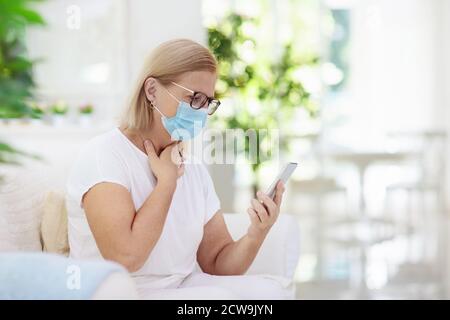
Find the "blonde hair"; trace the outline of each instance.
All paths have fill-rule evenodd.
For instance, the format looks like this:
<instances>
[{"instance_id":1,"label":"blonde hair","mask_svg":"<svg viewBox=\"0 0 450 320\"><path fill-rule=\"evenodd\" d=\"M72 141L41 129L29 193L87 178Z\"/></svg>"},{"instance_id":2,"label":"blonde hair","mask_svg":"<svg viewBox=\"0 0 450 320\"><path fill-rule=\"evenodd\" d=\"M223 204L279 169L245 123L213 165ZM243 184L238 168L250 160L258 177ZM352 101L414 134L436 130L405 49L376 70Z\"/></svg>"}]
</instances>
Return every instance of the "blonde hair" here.
<instances>
[{"instance_id":1,"label":"blonde hair","mask_svg":"<svg viewBox=\"0 0 450 320\"><path fill-rule=\"evenodd\" d=\"M147 78L152 77L156 79L163 85L169 85L172 81L176 82L179 77L186 72L197 71L209 71L215 73L217 69L217 61L211 52L205 47L189 39L175 39L161 44L153 50L146 60L142 72L139 77L128 104L121 118L121 124L131 129L146 129L151 124L152 118L152 110L151 105L146 96L145 91L144 84Z\"/></svg>"}]
</instances>

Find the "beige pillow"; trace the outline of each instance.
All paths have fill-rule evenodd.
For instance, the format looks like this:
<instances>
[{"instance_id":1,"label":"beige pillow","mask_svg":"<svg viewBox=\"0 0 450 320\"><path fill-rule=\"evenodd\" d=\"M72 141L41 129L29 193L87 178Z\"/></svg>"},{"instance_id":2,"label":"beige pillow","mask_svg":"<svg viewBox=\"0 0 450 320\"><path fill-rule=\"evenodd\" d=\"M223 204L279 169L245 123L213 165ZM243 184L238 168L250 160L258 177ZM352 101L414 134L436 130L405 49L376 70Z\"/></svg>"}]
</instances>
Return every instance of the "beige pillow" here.
<instances>
[{"instance_id":1,"label":"beige pillow","mask_svg":"<svg viewBox=\"0 0 450 320\"><path fill-rule=\"evenodd\" d=\"M55 253L68 256L69 252L68 235L68 226L67 211L66 211L64 195L58 192L52 191L47 193L44 201L43 216L41 224L41 235L43 251L48 252Z\"/></svg>"}]
</instances>

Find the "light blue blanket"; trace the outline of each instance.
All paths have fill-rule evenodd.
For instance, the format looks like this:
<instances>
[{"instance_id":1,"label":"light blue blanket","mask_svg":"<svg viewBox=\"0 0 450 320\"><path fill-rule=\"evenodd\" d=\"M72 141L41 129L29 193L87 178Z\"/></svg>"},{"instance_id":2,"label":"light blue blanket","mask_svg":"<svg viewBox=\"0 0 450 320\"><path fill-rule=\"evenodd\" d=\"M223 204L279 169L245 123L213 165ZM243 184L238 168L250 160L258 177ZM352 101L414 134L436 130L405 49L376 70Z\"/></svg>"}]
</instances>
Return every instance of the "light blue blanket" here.
<instances>
[{"instance_id":1,"label":"light blue blanket","mask_svg":"<svg viewBox=\"0 0 450 320\"><path fill-rule=\"evenodd\" d=\"M98 287L107 276L114 272L127 272L120 265L110 262L98 260L99 261L76 260L53 254L39 253L0 253L0 299L19 299L23 300L38 299L90 299L93 295Z\"/></svg>"}]
</instances>

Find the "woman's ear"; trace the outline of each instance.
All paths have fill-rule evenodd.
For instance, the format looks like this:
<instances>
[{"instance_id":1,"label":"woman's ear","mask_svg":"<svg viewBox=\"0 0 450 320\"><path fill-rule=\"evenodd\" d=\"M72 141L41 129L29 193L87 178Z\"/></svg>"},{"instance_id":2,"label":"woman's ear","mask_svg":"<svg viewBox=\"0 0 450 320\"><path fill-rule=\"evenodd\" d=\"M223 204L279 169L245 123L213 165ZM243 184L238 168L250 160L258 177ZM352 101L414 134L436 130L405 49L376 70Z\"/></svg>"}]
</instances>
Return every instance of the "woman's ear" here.
<instances>
[{"instance_id":1,"label":"woman's ear","mask_svg":"<svg viewBox=\"0 0 450 320\"><path fill-rule=\"evenodd\" d=\"M145 80L144 85L145 94L148 100L152 103L154 103L156 98L156 94L155 96L157 86L156 79L152 77L150 77Z\"/></svg>"}]
</instances>

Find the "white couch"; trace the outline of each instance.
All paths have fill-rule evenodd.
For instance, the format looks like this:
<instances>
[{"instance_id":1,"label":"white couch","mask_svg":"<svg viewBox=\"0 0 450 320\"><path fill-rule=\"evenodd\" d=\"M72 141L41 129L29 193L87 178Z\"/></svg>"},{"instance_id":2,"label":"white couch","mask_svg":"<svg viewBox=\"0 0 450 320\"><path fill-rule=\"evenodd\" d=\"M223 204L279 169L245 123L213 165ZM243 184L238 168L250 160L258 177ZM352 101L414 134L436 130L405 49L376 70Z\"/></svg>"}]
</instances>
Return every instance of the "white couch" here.
<instances>
[{"instance_id":1,"label":"white couch","mask_svg":"<svg viewBox=\"0 0 450 320\"><path fill-rule=\"evenodd\" d=\"M37 170L26 170L20 167L11 167L7 168L3 166L0 170L0 176L3 176L3 180L0 184L0 251L40 251L56 253L64 255L68 255L67 236L67 218L65 214L64 199L62 191L49 189L44 172ZM247 274L270 274L293 279L299 256L299 233L297 220L287 214L281 214L265 241ZM118 299L137 298L137 294L131 277L125 273L116 273L107 278L98 288L93 299ZM249 220L246 214L237 214L227 213L225 217L226 224L233 238L237 239L245 233L249 224Z\"/></svg>"}]
</instances>

